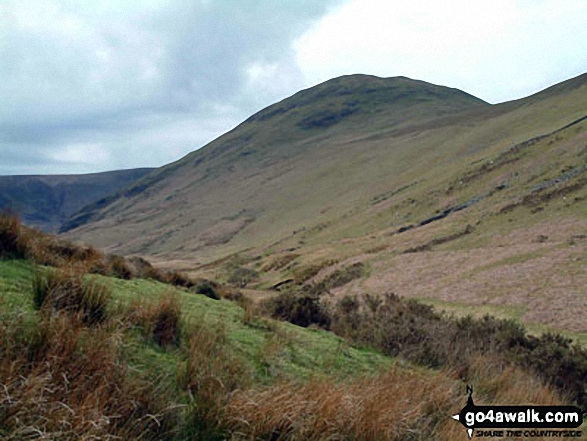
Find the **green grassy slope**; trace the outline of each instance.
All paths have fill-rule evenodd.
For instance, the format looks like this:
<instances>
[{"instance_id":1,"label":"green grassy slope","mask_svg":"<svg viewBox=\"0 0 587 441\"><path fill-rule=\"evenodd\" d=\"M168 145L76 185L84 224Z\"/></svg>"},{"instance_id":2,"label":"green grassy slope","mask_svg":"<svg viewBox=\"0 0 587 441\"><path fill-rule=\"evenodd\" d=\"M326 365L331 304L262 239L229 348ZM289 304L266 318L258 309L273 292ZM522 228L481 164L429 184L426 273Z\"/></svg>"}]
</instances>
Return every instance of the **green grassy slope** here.
<instances>
[{"instance_id":1,"label":"green grassy slope","mask_svg":"<svg viewBox=\"0 0 587 441\"><path fill-rule=\"evenodd\" d=\"M0 176L0 208L10 209L19 214L26 225L53 232L57 231L63 222L86 205L106 196L142 177L154 169L143 168L82 175L58 175Z\"/></svg>"},{"instance_id":2,"label":"green grassy slope","mask_svg":"<svg viewBox=\"0 0 587 441\"><path fill-rule=\"evenodd\" d=\"M132 302L156 303L163 295L171 291L177 293L180 299L184 324L196 323L225 333L231 352L246 364L255 374L256 380L262 383L269 381L272 377L298 379L327 374L342 377L372 373L389 366L393 362L390 358L368 349L360 349L350 346L347 342L331 333L322 330L301 328L287 323L258 317L249 322L243 320L244 310L235 303L224 300L214 300L157 282L143 279L123 280L100 276L91 276L111 288L113 296L110 307L113 311L117 308L130 306ZM20 315L32 320L36 317L31 288L35 271L48 271L42 267L37 269L27 260L0 261L0 314L5 316ZM129 349L137 368L148 368L163 372L174 378L180 361L179 354L162 348L141 338L131 340Z\"/></svg>"}]
</instances>

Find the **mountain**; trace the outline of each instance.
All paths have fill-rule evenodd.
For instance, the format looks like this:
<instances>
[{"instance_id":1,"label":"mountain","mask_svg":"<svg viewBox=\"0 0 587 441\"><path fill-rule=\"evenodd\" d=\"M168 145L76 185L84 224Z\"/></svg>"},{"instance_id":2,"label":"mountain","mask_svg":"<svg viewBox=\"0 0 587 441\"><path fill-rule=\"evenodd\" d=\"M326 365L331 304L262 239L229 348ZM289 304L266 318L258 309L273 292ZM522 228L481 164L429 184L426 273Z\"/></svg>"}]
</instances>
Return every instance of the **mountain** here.
<instances>
[{"instance_id":1,"label":"mountain","mask_svg":"<svg viewBox=\"0 0 587 441\"><path fill-rule=\"evenodd\" d=\"M64 227L64 232L78 226L72 233L103 246L112 246L126 253L165 253L176 251L187 253L226 245L240 232L254 228L267 240L268 224L278 227L274 233L279 235L308 221L307 214L319 215L325 204L320 195L306 191L317 182L329 186L342 177L336 176L335 165L356 166L355 152L368 153L361 148L372 137L387 137L390 132L410 131L415 125L420 130L446 116L463 110L489 106L482 101L461 91L403 78L384 79L365 75L354 75L335 79L298 93L257 113L230 132L179 161L162 168L128 188L125 195L88 207ZM287 221L276 225L272 220L277 212L280 217L288 216ZM319 179L325 173L324 166L328 167L329 179ZM322 194L330 200L329 190ZM126 220L119 223L119 214Z\"/></svg>"},{"instance_id":2,"label":"mountain","mask_svg":"<svg viewBox=\"0 0 587 441\"><path fill-rule=\"evenodd\" d=\"M528 324L587 334L587 326L582 318L587 310L587 277L584 268L587 251L587 75L580 76L523 99L492 106L462 91L407 79L354 75L337 78L300 92L253 115L238 127L175 163L162 167L111 197L84 208L64 228L65 235L121 253L148 255L160 263L204 275L213 272L220 277L236 265L257 273L247 287L266 289L306 273L316 280L360 262L365 270L362 277L332 289L332 294L392 292L436 304L458 312L486 312L520 319Z\"/></svg>"},{"instance_id":3,"label":"mountain","mask_svg":"<svg viewBox=\"0 0 587 441\"><path fill-rule=\"evenodd\" d=\"M0 209L9 209L19 214L25 224L47 231L54 232L58 230L63 222L86 205L110 194L144 176L153 169L143 168L82 175L40 175L0 176Z\"/></svg>"}]
</instances>

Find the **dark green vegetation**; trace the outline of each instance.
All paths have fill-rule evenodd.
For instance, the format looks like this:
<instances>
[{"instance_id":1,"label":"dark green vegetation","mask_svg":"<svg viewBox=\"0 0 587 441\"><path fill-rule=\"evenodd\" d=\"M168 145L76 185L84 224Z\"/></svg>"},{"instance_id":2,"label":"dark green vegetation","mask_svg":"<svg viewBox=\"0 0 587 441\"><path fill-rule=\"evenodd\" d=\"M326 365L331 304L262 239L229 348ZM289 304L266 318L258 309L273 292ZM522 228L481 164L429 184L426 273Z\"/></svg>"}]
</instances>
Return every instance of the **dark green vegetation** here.
<instances>
[{"instance_id":1,"label":"dark green vegetation","mask_svg":"<svg viewBox=\"0 0 587 441\"><path fill-rule=\"evenodd\" d=\"M116 171L83 175L13 176L0 176L0 209L10 209L20 215L25 224L47 231L57 231L65 221L86 205L103 198L123 187L142 177L153 169L146 168Z\"/></svg>"},{"instance_id":2,"label":"dark green vegetation","mask_svg":"<svg viewBox=\"0 0 587 441\"><path fill-rule=\"evenodd\" d=\"M435 368L448 367L463 372L469 368L474 358L481 355L519 366L531 372L544 383L550 385L582 407L587 410L587 350L570 339L549 332L537 337L531 335L518 323L512 320L497 319L488 315L478 319L470 316L460 318L437 312L434 308L414 300L404 300L393 294L381 296L344 296L334 304L328 301L324 285L318 284L302 290L296 289L285 290L275 297L264 301L263 307L273 317L306 327L313 325L319 326L359 345L375 348L390 356L406 359L416 364Z\"/></svg>"},{"instance_id":3,"label":"dark green vegetation","mask_svg":"<svg viewBox=\"0 0 587 441\"><path fill-rule=\"evenodd\" d=\"M567 392L563 403L585 384L574 375L584 365L585 352L552 335L531 340L518 325L491 319L448 320L427 306L388 295L385 299L344 297L336 306L322 303L327 290L360 277L365 271L361 263L343 267L308 289L330 323L321 323L310 313L307 325L319 323L340 335L318 328L308 329L266 317L241 293L213 281L194 281L179 273L165 276L143 260L105 257L98 252L22 227L16 218L0 216L0 435L4 439L132 439L161 440L330 439L453 440L463 429L448 417L462 407L464 383L474 383L478 397L488 403L560 403L562 398L552 388ZM550 387L540 383L533 370L534 353L523 345L532 340L548 370ZM503 346L524 346L528 360L502 359ZM444 339L452 337L461 353L455 354ZM273 263L273 267L287 264L288 258ZM297 313L302 314L309 304L301 303ZM116 271L108 270L107 264L116 261ZM460 362L437 357L449 354ZM559 385L561 368L568 370ZM38 265L38 253L48 265ZM418 365L441 367L445 369L432 370ZM30 243L36 242L33 255Z\"/></svg>"}]
</instances>

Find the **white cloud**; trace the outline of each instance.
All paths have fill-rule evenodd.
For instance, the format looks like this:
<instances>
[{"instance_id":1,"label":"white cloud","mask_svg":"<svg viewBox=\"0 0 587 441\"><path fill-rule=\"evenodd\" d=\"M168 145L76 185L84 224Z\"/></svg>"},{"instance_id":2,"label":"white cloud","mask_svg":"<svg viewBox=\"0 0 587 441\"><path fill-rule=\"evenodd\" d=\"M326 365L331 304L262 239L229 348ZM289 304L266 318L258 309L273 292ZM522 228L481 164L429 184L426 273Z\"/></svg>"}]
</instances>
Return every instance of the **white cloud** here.
<instances>
[{"instance_id":1,"label":"white cloud","mask_svg":"<svg viewBox=\"0 0 587 441\"><path fill-rule=\"evenodd\" d=\"M49 159L57 163L74 164L85 166L91 165L94 161L103 162L110 160L110 153L102 144L89 142L87 143L79 143L69 144L49 151L48 154Z\"/></svg>"},{"instance_id":2,"label":"white cloud","mask_svg":"<svg viewBox=\"0 0 587 441\"><path fill-rule=\"evenodd\" d=\"M466 0L413 0L409 2L382 0L351 0L331 14L325 17L295 42L298 63L308 82L314 84L335 76L353 73L367 73L382 76L405 76L459 88L493 102L508 100L524 96L587 70L587 4L582 0L553 1L487 0L474 1Z\"/></svg>"}]
</instances>

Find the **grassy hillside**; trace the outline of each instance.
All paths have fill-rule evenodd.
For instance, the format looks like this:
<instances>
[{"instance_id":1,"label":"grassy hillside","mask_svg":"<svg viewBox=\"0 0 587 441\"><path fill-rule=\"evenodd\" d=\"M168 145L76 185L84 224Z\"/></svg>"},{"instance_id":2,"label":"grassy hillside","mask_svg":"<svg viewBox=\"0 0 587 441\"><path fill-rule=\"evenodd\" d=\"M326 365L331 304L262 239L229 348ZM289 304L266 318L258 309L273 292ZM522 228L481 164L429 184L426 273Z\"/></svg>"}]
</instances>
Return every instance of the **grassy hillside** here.
<instances>
[{"instance_id":1,"label":"grassy hillside","mask_svg":"<svg viewBox=\"0 0 587 441\"><path fill-rule=\"evenodd\" d=\"M143 168L82 175L60 175L0 176L0 209L10 209L20 215L25 224L48 231L56 232L64 222L86 205L113 193L145 175L153 169Z\"/></svg>"},{"instance_id":2,"label":"grassy hillside","mask_svg":"<svg viewBox=\"0 0 587 441\"><path fill-rule=\"evenodd\" d=\"M72 439L220 440L271 439L275 440L378 439L451 440L464 435L462 427L450 418L465 404L464 384L474 384L477 402L520 404L584 403L585 382L582 378L587 352L550 333L538 339L528 337L516 324L489 318L457 320L439 315L428 307L391 296L380 302L372 298L362 306L350 297L336 305L340 312L331 316L327 329L299 326L268 317L279 310L273 306L297 302L297 293L285 292L263 312L238 292L209 281L206 290L177 274L166 279L155 269L140 272L119 270L134 261L120 258L115 266L104 267L108 261L100 252L22 227L15 218L0 217L0 396L0 435L4 439ZM304 300L294 310L280 309L284 320L295 321L313 307ZM319 286L322 290L356 275L338 273ZM553 359L550 352L564 355Z\"/></svg>"},{"instance_id":3,"label":"grassy hillside","mask_svg":"<svg viewBox=\"0 0 587 441\"><path fill-rule=\"evenodd\" d=\"M475 108L486 105L482 101L458 91L402 78L383 79L365 76L350 76L336 79L297 94L254 115L234 130L201 149L151 175L128 190L125 195L81 214L66 229L91 221L93 227L81 227L71 233L100 246L112 246L124 252L169 253L175 251L187 256L197 250L203 258L241 245L232 243L235 237L254 235L253 240L269 241L306 223L310 214L318 216L328 200L346 205L354 201L331 193L339 184L338 180L349 180L339 191L347 190L359 176L359 169L350 180L347 170L342 170L339 178L332 171L340 161L351 167L357 167L352 150L341 155L340 149L356 136L372 136L374 127L401 130L416 123L423 123L465 108ZM117 214L123 215L124 222L115 221ZM308 192L308 186L313 186L318 191ZM285 221L275 223L276 215ZM116 232L109 227L117 223ZM97 234L86 234L90 228Z\"/></svg>"},{"instance_id":4,"label":"grassy hillside","mask_svg":"<svg viewBox=\"0 0 587 441\"><path fill-rule=\"evenodd\" d=\"M366 292L381 294L391 291L404 297L416 298L456 312L490 313L523 321L534 329L557 329L584 335L587 331L583 317L587 309L585 264L587 220L586 212L587 76L583 75L521 100L491 106L462 92L404 78L340 77L299 93L260 112L209 145L153 173L119 195L87 209L69 224L68 236L127 254L148 255L161 265L185 270L193 275L226 278L227 271L240 266L257 275L244 283L257 297L276 295L272 287L294 277L308 268L317 268L316 281L341 268L361 261L367 270L362 277L330 290L334 296ZM282 258L288 264L274 266Z\"/></svg>"}]
</instances>

